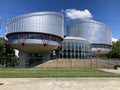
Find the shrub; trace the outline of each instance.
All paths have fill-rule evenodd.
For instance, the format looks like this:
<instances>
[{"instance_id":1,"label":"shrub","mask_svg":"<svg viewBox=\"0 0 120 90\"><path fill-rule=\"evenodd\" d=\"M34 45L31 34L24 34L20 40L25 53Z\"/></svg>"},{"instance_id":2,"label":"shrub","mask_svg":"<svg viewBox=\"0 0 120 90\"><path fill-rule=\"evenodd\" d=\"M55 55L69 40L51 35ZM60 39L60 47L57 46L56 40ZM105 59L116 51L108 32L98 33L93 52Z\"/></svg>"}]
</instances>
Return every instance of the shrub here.
<instances>
[{"instance_id":1,"label":"shrub","mask_svg":"<svg viewBox=\"0 0 120 90\"><path fill-rule=\"evenodd\" d=\"M114 69L120 68L120 65L116 65L115 64Z\"/></svg>"}]
</instances>

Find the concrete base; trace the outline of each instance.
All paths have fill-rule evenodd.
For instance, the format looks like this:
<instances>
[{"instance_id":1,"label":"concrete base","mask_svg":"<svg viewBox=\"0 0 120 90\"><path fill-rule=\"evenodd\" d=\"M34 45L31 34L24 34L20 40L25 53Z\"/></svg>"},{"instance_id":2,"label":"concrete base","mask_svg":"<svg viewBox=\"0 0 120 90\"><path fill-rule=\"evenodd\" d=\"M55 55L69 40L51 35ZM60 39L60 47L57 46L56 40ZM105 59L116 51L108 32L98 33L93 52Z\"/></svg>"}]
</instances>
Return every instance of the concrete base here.
<instances>
[{"instance_id":1,"label":"concrete base","mask_svg":"<svg viewBox=\"0 0 120 90\"><path fill-rule=\"evenodd\" d=\"M28 53L21 51L19 51L19 67L22 68L26 68L27 66L28 57L27 56ZM44 51L42 59L44 61L42 62L50 60L50 52L45 52Z\"/></svg>"},{"instance_id":2,"label":"concrete base","mask_svg":"<svg viewBox=\"0 0 120 90\"><path fill-rule=\"evenodd\" d=\"M26 68L27 54L27 53L20 51L19 52L19 67L24 68Z\"/></svg>"},{"instance_id":3,"label":"concrete base","mask_svg":"<svg viewBox=\"0 0 120 90\"><path fill-rule=\"evenodd\" d=\"M46 61L50 60L50 52L44 52L43 57L43 61Z\"/></svg>"}]
</instances>

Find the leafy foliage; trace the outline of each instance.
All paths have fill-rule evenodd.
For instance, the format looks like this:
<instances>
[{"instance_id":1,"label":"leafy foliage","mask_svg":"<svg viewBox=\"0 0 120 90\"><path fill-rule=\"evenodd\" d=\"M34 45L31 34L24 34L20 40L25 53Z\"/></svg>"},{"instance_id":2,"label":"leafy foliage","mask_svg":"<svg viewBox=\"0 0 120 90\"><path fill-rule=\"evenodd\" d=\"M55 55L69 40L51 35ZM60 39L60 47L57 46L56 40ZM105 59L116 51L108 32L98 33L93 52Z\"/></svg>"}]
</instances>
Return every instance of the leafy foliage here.
<instances>
[{"instance_id":1,"label":"leafy foliage","mask_svg":"<svg viewBox=\"0 0 120 90\"><path fill-rule=\"evenodd\" d=\"M18 62L18 60L16 56L15 58L15 53L14 49L9 46L8 45L6 40L4 39L6 38L0 37L0 67L13 67L17 66Z\"/></svg>"},{"instance_id":2,"label":"leafy foliage","mask_svg":"<svg viewBox=\"0 0 120 90\"><path fill-rule=\"evenodd\" d=\"M120 68L120 65L116 65L115 64L114 69Z\"/></svg>"},{"instance_id":3,"label":"leafy foliage","mask_svg":"<svg viewBox=\"0 0 120 90\"><path fill-rule=\"evenodd\" d=\"M9 57L13 56L11 57L15 56L15 54L14 49L13 49L6 44L7 41L2 37L0 37L0 57L8 57L9 55Z\"/></svg>"},{"instance_id":4,"label":"leafy foliage","mask_svg":"<svg viewBox=\"0 0 120 90\"><path fill-rule=\"evenodd\" d=\"M116 42L113 42L111 55L112 58L120 58L120 40Z\"/></svg>"}]
</instances>

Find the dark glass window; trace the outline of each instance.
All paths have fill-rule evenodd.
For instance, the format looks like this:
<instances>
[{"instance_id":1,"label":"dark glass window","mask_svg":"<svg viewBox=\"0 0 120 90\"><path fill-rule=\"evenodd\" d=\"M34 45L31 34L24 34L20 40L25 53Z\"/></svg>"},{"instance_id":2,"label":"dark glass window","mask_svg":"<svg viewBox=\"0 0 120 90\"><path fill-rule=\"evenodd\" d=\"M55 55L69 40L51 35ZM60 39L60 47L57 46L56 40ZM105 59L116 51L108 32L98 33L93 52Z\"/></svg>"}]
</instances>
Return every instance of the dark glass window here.
<instances>
[{"instance_id":1,"label":"dark glass window","mask_svg":"<svg viewBox=\"0 0 120 90\"><path fill-rule=\"evenodd\" d=\"M20 33L18 34L12 34L7 38L10 40L23 39L37 39L50 40L54 41L61 42L61 38L51 35L47 34L42 34L30 33L26 33L22 34L24 33Z\"/></svg>"}]
</instances>

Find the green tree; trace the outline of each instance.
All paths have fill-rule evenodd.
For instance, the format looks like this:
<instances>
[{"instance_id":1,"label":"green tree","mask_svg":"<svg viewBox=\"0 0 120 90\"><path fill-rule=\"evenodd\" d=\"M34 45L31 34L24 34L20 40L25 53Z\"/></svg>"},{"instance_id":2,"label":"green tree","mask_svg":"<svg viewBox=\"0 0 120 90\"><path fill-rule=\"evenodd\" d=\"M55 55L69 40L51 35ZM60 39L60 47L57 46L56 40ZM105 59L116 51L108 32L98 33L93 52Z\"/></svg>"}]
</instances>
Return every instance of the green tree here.
<instances>
[{"instance_id":1,"label":"green tree","mask_svg":"<svg viewBox=\"0 0 120 90\"><path fill-rule=\"evenodd\" d=\"M0 37L0 57L5 56L6 51L5 40L4 38Z\"/></svg>"},{"instance_id":2,"label":"green tree","mask_svg":"<svg viewBox=\"0 0 120 90\"><path fill-rule=\"evenodd\" d=\"M113 42L111 55L112 58L120 58L120 40L116 41L118 42Z\"/></svg>"},{"instance_id":3,"label":"green tree","mask_svg":"<svg viewBox=\"0 0 120 90\"><path fill-rule=\"evenodd\" d=\"M7 67L15 66L17 64L15 64L17 61L17 59L15 59L15 52L13 48L12 48L8 45L6 40L4 39L6 38L0 37L0 65L5 65Z\"/></svg>"},{"instance_id":4,"label":"green tree","mask_svg":"<svg viewBox=\"0 0 120 90\"><path fill-rule=\"evenodd\" d=\"M10 47L7 45L7 41L4 39L6 38L0 37L0 57L6 57L10 56L11 57L15 56L15 54L14 49Z\"/></svg>"}]
</instances>

